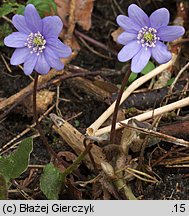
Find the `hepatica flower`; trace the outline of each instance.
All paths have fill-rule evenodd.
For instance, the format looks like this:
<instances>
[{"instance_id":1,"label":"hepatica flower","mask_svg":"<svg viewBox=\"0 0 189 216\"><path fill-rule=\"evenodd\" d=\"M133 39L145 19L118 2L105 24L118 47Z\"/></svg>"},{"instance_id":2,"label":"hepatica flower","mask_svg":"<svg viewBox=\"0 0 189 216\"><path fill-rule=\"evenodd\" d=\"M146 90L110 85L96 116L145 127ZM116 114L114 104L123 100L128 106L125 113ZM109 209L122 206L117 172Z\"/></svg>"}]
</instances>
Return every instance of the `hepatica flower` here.
<instances>
[{"instance_id":1,"label":"hepatica flower","mask_svg":"<svg viewBox=\"0 0 189 216\"><path fill-rule=\"evenodd\" d=\"M178 38L183 35L185 31L183 27L179 26L168 26L170 16L169 12L166 8L162 8L155 11L148 17L144 11L135 4L131 4L128 9L128 16L120 15L117 18L117 22L124 32L119 35L117 41L124 46L118 54L118 61L125 62L132 59L131 66L131 70L136 73L140 73L147 64L151 56L160 64L168 62L172 57L166 46L163 42L169 42L174 40Z\"/></svg>"},{"instance_id":2,"label":"hepatica flower","mask_svg":"<svg viewBox=\"0 0 189 216\"><path fill-rule=\"evenodd\" d=\"M64 65L60 60L60 58L65 58L71 55L71 48L60 41L58 37L63 27L63 24L61 20L58 16L48 16L42 19L40 17L35 7L31 3L25 7L24 16L20 15L14 15L12 21L14 26L18 31L11 34L4 39L5 45L11 47L16 48L11 58L10 62L12 65L16 65L24 63L24 73L29 76L32 72L34 70L40 74L47 74L51 67L59 70L63 69Z\"/></svg>"}]
</instances>

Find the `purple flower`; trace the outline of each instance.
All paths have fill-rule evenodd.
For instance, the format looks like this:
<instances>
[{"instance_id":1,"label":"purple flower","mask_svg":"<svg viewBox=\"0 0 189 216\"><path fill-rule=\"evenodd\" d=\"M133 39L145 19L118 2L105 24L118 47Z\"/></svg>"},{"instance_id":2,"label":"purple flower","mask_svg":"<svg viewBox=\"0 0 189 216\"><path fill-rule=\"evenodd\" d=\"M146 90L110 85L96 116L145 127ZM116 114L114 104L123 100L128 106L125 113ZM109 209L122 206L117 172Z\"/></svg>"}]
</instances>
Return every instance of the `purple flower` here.
<instances>
[{"instance_id":1,"label":"purple flower","mask_svg":"<svg viewBox=\"0 0 189 216\"><path fill-rule=\"evenodd\" d=\"M4 39L5 45L11 47L16 48L11 58L10 62L12 65L16 65L24 63L24 73L29 76L33 70L37 71L40 74L47 74L51 67L59 70L63 69L64 65L60 60L60 58L65 58L71 55L71 48L60 41L58 37L63 27L63 24L61 20L58 16L48 16L42 19L40 17L35 7L31 3L25 7L24 16L20 15L14 15L12 21L14 26L18 31L11 34Z\"/></svg>"},{"instance_id":2,"label":"purple flower","mask_svg":"<svg viewBox=\"0 0 189 216\"><path fill-rule=\"evenodd\" d=\"M170 16L169 12L166 8L162 8L155 11L148 17L144 11L135 4L131 4L128 9L128 16L120 15L117 18L117 23L125 31L118 36L117 42L124 46L118 54L118 61L125 62L132 59L131 66L131 70L136 73L141 72L148 62L151 56L160 64L166 63L170 60L172 56L165 45L161 41L169 42L174 40L178 38L183 35L185 31L183 27L179 26L167 26L169 22Z\"/></svg>"}]
</instances>

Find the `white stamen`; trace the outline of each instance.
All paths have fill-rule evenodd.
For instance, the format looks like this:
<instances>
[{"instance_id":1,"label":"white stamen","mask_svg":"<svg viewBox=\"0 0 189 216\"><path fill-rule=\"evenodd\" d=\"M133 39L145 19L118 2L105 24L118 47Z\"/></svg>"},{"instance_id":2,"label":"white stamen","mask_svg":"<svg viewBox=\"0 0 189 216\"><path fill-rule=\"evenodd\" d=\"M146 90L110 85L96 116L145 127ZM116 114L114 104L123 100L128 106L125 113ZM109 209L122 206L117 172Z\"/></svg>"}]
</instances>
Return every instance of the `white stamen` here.
<instances>
[{"instance_id":1,"label":"white stamen","mask_svg":"<svg viewBox=\"0 0 189 216\"><path fill-rule=\"evenodd\" d=\"M46 40L45 40L43 35L39 32L35 33L30 33L28 36L26 44L25 42L25 46L26 46L30 49L32 50L30 52L31 54L36 53L37 56L41 54L39 53L42 53L45 48Z\"/></svg>"},{"instance_id":2,"label":"white stamen","mask_svg":"<svg viewBox=\"0 0 189 216\"><path fill-rule=\"evenodd\" d=\"M160 40L160 37L157 37L157 30L155 28L144 26L146 27L141 28L139 32L138 31L137 39L137 43L140 43L142 46L143 48L144 46L147 51L148 47L152 47L152 48L156 46L156 42Z\"/></svg>"}]
</instances>

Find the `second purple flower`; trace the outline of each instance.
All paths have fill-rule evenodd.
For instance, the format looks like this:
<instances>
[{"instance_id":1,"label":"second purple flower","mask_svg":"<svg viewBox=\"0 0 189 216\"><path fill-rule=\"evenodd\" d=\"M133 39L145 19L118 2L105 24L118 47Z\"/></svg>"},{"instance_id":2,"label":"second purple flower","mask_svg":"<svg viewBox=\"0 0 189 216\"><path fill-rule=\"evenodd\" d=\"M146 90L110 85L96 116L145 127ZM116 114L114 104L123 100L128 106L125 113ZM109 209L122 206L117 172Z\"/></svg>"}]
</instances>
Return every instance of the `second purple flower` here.
<instances>
[{"instance_id":1,"label":"second purple flower","mask_svg":"<svg viewBox=\"0 0 189 216\"><path fill-rule=\"evenodd\" d=\"M125 31L118 36L117 42L124 46L118 54L118 61L125 62L132 59L131 66L131 70L136 73L141 72L148 62L151 56L160 64L166 63L171 59L172 55L168 50L166 45L161 42L169 42L174 40L182 36L185 32L184 28L180 26L168 26L170 16L169 12L166 8L162 8L155 11L148 17L146 13L140 8L137 5L133 4L128 7L128 16L120 15L117 18L117 23Z\"/></svg>"}]
</instances>

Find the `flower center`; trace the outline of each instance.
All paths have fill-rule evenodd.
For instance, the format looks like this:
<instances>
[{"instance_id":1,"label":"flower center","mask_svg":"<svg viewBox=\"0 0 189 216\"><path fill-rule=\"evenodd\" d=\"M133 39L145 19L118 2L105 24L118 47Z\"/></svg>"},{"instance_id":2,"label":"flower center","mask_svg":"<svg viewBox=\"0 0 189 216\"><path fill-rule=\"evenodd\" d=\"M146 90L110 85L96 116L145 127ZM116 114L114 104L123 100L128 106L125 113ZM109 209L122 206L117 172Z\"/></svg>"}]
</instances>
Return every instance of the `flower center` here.
<instances>
[{"instance_id":1,"label":"flower center","mask_svg":"<svg viewBox=\"0 0 189 216\"><path fill-rule=\"evenodd\" d=\"M154 28L145 26L145 27L140 30L137 37L138 41L137 42L143 46L141 47L146 47L146 51L148 47L154 47L156 46L156 42L161 39L158 37L157 37L156 33L157 35L157 30Z\"/></svg>"},{"instance_id":2,"label":"flower center","mask_svg":"<svg viewBox=\"0 0 189 216\"><path fill-rule=\"evenodd\" d=\"M144 35L144 39L149 42L153 41L154 35L151 33L145 33Z\"/></svg>"},{"instance_id":3,"label":"flower center","mask_svg":"<svg viewBox=\"0 0 189 216\"><path fill-rule=\"evenodd\" d=\"M30 52L31 54L36 53L38 55L43 52L43 51L45 48L46 41L43 36L40 32L36 32L38 33L30 33L30 34L27 39L27 43L25 43L25 47L26 46L30 49L32 50Z\"/></svg>"}]
</instances>

